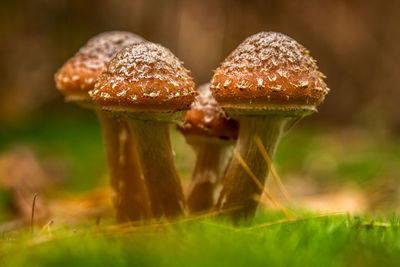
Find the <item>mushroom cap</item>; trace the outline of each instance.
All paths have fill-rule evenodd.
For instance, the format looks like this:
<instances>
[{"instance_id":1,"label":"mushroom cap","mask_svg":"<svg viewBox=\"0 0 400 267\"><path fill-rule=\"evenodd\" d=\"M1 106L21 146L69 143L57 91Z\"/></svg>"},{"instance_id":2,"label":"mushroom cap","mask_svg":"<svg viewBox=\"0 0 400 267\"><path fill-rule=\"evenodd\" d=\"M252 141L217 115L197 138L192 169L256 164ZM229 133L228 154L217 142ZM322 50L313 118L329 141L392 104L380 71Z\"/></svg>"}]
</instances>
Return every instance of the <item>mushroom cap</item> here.
<instances>
[{"instance_id":1,"label":"mushroom cap","mask_svg":"<svg viewBox=\"0 0 400 267\"><path fill-rule=\"evenodd\" d=\"M89 98L88 91L92 90L99 74L105 69L106 65L118 51L125 47L136 43L145 41L143 38L133 33L121 31L111 31L102 33L91 38L73 57L69 59L55 75L56 84L59 90L69 97L76 98Z\"/></svg>"},{"instance_id":2,"label":"mushroom cap","mask_svg":"<svg viewBox=\"0 0 400 267\"><path fill-rule=\"evenodd\" d=\"M94 89L89 93L93 100L102 106L104 110L118 111L131 113L142 112L169 112L187 110L194 99L196 95L193 79L188 75L189 71L183 67L182 62L169 50L161 45L148 42L143 42L125 48L118 53L110 62L107 68L100 75Z\"/></svg>"},{"instance_id":3,"label":"mushroom cap","mask_svg":"<svg viewBox=\"0 0 400 267\"><path fill-rule=\"evenodd\" d=\"M222 139L236 139L238 134L238 125L237 121L227 118L224 112L212 95L208 82L197 89L198 95L191 105L191 109L186 114L184 123L177 128L185 135L195 135L219 138Z\"/></svg>"},{"instance_id":4,"label":"mushroom cap","mask_svg":"<svg viewBox=\"0 0 400 267\"><path fill-rule=\"evenodd\" d=\"M309 51L293 39L281 33L271 32L260 32L245 39L224 61L216 71L211 82L211 89L215 98L227 112L240 110L242 114L258 114L287 112L289 115L293 113L313 112L322 101L329 90L323 80L325 76L319 71L315 60L310 56Z\"/></svg>"}]
</instances>

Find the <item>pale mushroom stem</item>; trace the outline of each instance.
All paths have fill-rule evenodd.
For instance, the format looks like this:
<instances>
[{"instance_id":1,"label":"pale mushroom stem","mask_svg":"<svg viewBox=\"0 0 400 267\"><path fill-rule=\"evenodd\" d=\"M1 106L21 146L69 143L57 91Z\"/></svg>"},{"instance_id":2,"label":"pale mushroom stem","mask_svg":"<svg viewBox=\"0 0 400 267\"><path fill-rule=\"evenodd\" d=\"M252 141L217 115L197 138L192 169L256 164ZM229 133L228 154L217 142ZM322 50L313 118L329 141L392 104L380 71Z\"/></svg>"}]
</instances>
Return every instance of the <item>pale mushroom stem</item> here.
<instances>
[{"instance_id":1,"label":"pale mushroom stem","mask_svg":"<svg viewBox=\"0 0 400 267\"><path fill-rule=\"evenodd\" d=\"M133 135L144 177L146 182L150 197L151 205L154 217L159 218L164 216L168 218L176 217L183 214L185 210L185 203L182 188L175 164L173 153L170 141L169 130L169 124L165 122L138 120L131 119L129 121Z\"/></svg>"},{"instance_id":2,"label":"pale mushroom stem","mask_svg":"<svg viewBox=\"0 0 400 267\"><path fill-rule=\"evenodd\" d=\"M210 210L214 205L214 193L216 185L220 177L228 151L229 146L226 143L222 144L219 142L203 142L196 146L197 158L187 200L188 206L190 212L200 212Z\"/></svg>"},{"instance_id":3,"label":"pale mushroom stem","mask_svg":"<svg viewBox=\"0 0 400 267\"><path fill-rule=\"evenodd\" d=\"M97 112L101 124L106 155L109 169L110 183L112 191L112 198L116 213L117 221L120 222L145 220L151 218L151 212L149 196L143 179L137 155L132 139L128 124L124 121L119 121L108 116L109 115L99 110Z\"/></svg>"},{"instance_id":4,"label":"pale mushroom stem","mask_svg":"<svg viewBox=\"0 0 400 267\"><path fill-rule=\"evenodd\" d=\"M239 118L239 123L240 127L236 149L252 171L259 180L261 184L264 184L266 178L269 170L254 140L254 136L259 136L271 159L273 159L274 153L282 135L288 118L280 116L254 116L252 117L243 117ZM246 172L236 158L233 157L226 173L222 189L217 206L223 212L227 212L227 214L234 222L247 221L253 218L259 202L262 191Z\"/></svg>"}]
</instances>

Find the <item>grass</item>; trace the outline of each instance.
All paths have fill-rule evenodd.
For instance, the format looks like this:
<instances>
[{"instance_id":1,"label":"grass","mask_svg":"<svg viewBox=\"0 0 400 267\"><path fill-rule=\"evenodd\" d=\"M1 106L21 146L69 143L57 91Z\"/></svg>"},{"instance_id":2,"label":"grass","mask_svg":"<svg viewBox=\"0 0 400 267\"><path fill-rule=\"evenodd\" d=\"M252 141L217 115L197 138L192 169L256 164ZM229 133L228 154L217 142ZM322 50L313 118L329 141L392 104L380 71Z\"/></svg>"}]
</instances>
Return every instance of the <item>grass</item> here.
<instances>
[{"instance_id":1,"label":"grass","mask_svg":"<svg viewBox=\"0 0 400 267\"><path fill-rule=\"evenodd\" d=\"M373 218L368 215L353 216L349 215L317 217L312 213L303 211L296 221L285 221L281 213L261 210L250 226L233 227L220 218L212 218L166 224L151 228L115 227L106 217L98 227L95 218L72 224L55 223L51 226L36 230L33 236L26 230L0 234L0 266L235 266L400 266L400 218L396 215ZM278 149L275 164L282 178L300 177L306 179L312 177L317 183L328 188L340 184L352 183L368 189L378 183L391 181L395 183L400 174L399 168L400 140L391 137L384 142L373 134L351 130L310 127L300 125L285 137ZM40 114L24 125L0 129L0 149L4 151L15 145L26 144L36 152L40 160L56 158L65 163L67 180L63 190L72 194L103 186L107 183L105 161L101 139L100 128L94 115L90 112L83 112L77 107L76 112L63 117L63 113ZM185 144L183 136L172 130L172 140L176 155L177 167L184 180L190 179L194 158L191 148ZM0 189L0 221L10 220L7 210L8 193ZM266 224L262 227L250 228Z\"/></svg>"},{"instance_id":2,"label":"grass","mask_svg":"<svg viewBox=\"0 0 400 267\"><path fill-rule=\"evenodd\" d=\"M302 218L297 221L288 222L284 221L252 229L251 227L267 222L276 222L282 215L271 212L265 212L258 215L252 226L234 227L220 219L205 219L143 229L131 227L127 227L111 231L109 227L92 225L64 226L54 226L55 229L43 231L32 238L27 235L17 240L11 240L4 235L2 243L2 252L8 251L1 259L4 266L170 266L341 266L400 266L400 244L399 217L395 217L383 223L378 223L366 217L352 217L348 215L319 217L304 213Z\"/></svg>"}]
</instances>

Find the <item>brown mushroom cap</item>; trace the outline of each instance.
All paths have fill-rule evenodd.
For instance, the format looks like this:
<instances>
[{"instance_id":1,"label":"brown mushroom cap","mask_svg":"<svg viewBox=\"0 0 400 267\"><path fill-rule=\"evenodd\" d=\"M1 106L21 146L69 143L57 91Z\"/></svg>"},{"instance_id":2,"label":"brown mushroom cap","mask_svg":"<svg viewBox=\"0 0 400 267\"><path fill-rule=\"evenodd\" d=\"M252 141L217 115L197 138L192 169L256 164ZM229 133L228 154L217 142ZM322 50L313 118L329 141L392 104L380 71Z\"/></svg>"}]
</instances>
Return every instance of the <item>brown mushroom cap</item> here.
<instances>
[{"instance_id":1,"label":"brown mushroom cap","mask_svg":"<svg viewBox=\"0 0 400 267\"><path fill-rule=\"evenodd\" d=\"M230 54L216 71L211 82L211 89L216 100L225 108L246 110L257 109L263 111L294 110L302 109L304 110L315 111L316 106L320 104L329 90L323 80L325 76L319 71L315 61L304 47L293 39L281 33L269 32L261 32L247 38Z\"/></svg>"},{"instance_id":2,"label":"brown mushroom cap","mask_svg":"<svg viewBox=\"0 0 400 267\"><path fill-rule=\"evenodd\" d=\"M196 95L193 79L188 75L189 71L184 68L181 61L169 50L161 45L149 42L145 42L130 46L120 51L110 62L107 68L99 77L94 89L90 93L93 100L102 106L107 110L137 112L168 112L188 109Z\"/></svg>"},{"instance_id":3,"label":"brown mushroom cap","mask_svg":"<svg viewBox=\"0 0 400 267\"><path fill-rule=\"evenodd\" d=\"M185 136L194 135L214 137L222 139L236 139L238 134L238 123L235 121L226 117L224 112L212 95L209 84L208 83L199 87L197 91L199 94L191 105L191 109L186 114L184 123L180 126L178 128Z\"/></svg>"},{"instance_id":4,"label":"brown mushroom cap","mask_svg":"<svg viewBox=\"0 0 400 267\"><path fill-rule=\"evenodd\" d=\"M56 84L59 90L68 96L74 95L88 98L87 92L93 89L96 80L99 74L105 69L106 65L116 53L125 47L136 43L146 41L141 37L130 32L116 31L102 33L90 39L73 57L69 59L55 75Z\"/></svg>"}]
</instances>

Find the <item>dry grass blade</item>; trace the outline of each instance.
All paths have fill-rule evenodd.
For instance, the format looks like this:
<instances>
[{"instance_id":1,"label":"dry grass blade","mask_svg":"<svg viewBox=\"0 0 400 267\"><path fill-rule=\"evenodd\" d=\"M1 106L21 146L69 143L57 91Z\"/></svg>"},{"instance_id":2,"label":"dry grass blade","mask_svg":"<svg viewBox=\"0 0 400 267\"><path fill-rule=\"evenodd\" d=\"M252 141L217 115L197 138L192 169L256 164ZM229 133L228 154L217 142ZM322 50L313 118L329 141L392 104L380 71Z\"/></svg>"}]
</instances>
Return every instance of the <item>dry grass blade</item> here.
<instances>
[{"instance_id":1,"label":"dry grass blade","mask_svg":"<svg viewBox=\"0 0 400 267\"><path fill-rule=\"evenodd\" d=\"M289 218L293 217L287 212L285 208L283 208L265 188L250 169L247 164L235 148L233 152L234 157L236 158L250 177L256 184L259 188L267 197L273 204L275 206L288 218Z\"/></svg>"},{"instance_id":2,"label":"dry grass blade","mask_svg":"<svg viewBox=\"0 0 400 267\"><path fill-rule=\"evenodd\" d=\"M161 227L169 226L204 219L214 217L227 212L240 208L239 206L235 207L228 208L222 211L212 211L197 215L198 216L190 216L182 219L178 219L174 221L148 221L146 224L142 221L132 222L115 225L109 226L105 228L102 228L102 234L111 233L127 233L152 230L158 229Z\"/></svg>"},{"instance_id":3,"label":"dry grass blade","mask_svg":"<svg viewBox=\"0 0 400 267\"><path fill-rule=\"evenodd\" d=\"M382 222L372 221L370 222L363 222L362 225L368 227L381 227L385 228L392 227L396 227L400 226L400 224L393 224L386 222Z\"/></svg>"},{"instance_id":4,"label":"dry grass blade","mask_svg":"<svg viewBox=\"0 0 400 267\"><path fill-rule=\"evenodd\" d=\"M32 205L31 214L31 226L30 224L31 230L32 235L34 231L34 220L35 210L37 195L37 193L35 193L33 197Z\"/></svg>"},{"instance_id":5,"label":"dry grass blade","mask_svg":"<svg viewBox=\"0 0 400 267\"><path fill-rule=\"evenodd\" d=\"M335 216L341 216L346 215L346 212L336 212L334 213L321 214L317 215L308 217L292 218L285 219L269 222L261 224L246 228L242 229L238 229L237 231L250 231L256 229L263 228L275 225L288 223L292 223L304 221L312 219L328 217Z\"/></svg>"},{"instance_id":6,"label":"dry grass blade","mask_svg":"<svg viewBox=\"0 0 400 267\"><path fill-rule=\"evenodd\" d=\"M272 175L280 190L288 202L289 202L293 209L295 209L295 204L294 202L287 191L280 178L268 154L259 137L255 135L254 139L257 145L260 152L264 158Z\"/></svg>"},{"instance_id":7,"label":"dry grass blade","mask_svg":"<svg viewBox=\"0 0 400 267\"><path fill-rule=\"evenodd\" d=\"M51 219L47 224L43 226L40 232L41 234L46 233L50 234L51 236L52 232L52 231L51 227L54 223L53 219L52 221Z\"/></svg>"}]
</instances>

